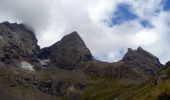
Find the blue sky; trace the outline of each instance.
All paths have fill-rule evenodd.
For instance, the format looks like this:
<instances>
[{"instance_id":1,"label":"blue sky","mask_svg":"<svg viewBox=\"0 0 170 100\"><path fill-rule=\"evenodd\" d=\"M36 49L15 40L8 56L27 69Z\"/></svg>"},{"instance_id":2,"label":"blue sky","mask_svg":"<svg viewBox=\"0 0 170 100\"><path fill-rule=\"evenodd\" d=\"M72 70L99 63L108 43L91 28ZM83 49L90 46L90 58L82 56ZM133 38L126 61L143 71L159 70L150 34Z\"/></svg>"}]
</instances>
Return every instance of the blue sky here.
<instances>
[{"instance_id":1,"label":"blue sky","mask_svg":"<svg viewBox=\"0 0 170 100\"><path fill-rule=\"evenodd\" d=\"M143 19L140 20L140 19L136 14L132 12L133 10L133 8L131 7L132 6L125 3L120 3L117 7L116 11L113 12L113 15L111 20L112 20L110 27L111 25L111 27L115 25L119 25L125 22L134 20L139 19L140 21L140 23L143 27L148 28L152 28L153 27L151 23L147 20Z\"/></svg>"},{"instance_id":2,"label":"blue sky","mask_svg":"<svg viewBox=\"0 0 170 100\"><path fill-rule=\"evenodd\" d=\"M170 0L163 0L163 6L164 4L163 8L165 11L169 11L170 9Z\"/></svg>"},{"instance_id":3,"label":"blue sky","mask_svg":"<svg viewBox=\"0 0 170 100\"><path fill-rule=\"evenodd\" d=\"M143 27L148 28L152 28L153 27L151 23L147 20L141 20L140 23Z\"/></svg>"},{"instance_id":4,"label":"blue sky","mask_svg":"<svg viewBox=\"0 0 170 100\"><path fill-rule=\"evenodd\" d=\"M133 20L138 18L137 15L136 15L130 10L134 10L133 9L130 5L123 3L122 3L118 5L116 11L113 12L113 15L111 21L112 19L112 25L118 25L124 23L126 21L128 21Z\"/></svg>"},{"instance_id":5,"label":"blue sky","mask_svg":"<svg viewBox=\"0 0 170 100\"><path fill-rule=\"evenodd\" d=\"M147 28L151 28L153 27L151 23L150 24L149 20L143 19L141 19L137 16L139 15L137 15L133 12L134 8L131 8L133 7L129 4L123 3L119 3L121 4L118 4L116 9L113 13L113 16L111 18L111 26L118 25L119 25L125 22L134 20L138 19L140 20L140 24L144 27ZM162 3L158 6L162 6L162 10L168 12L170 11L170 0L162 0ZM156 9L155 13L159 13L160 10L157 11ZM144 3L143 5L145 5Z\"/></svg>"}]
</instances>

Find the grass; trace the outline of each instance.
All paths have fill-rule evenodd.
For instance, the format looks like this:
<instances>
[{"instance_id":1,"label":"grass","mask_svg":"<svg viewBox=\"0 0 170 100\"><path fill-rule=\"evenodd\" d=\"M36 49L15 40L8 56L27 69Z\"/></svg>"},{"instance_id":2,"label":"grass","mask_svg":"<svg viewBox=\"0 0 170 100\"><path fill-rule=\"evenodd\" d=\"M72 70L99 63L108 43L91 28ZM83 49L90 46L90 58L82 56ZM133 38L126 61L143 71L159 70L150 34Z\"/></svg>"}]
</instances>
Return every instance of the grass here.
<instances>
[{"instance_id":1,"label":"grass","mask_svg":"<svg viewBox=\"0 0 170 100\"><path fill-rule=\"evenodd\" d=\"M113 100L115 98L119 97L123 92L124 91L128 88L131 88L131 86L127 86L123 85L117 80L109 78L102 78L104 79L100 79L95 82L96 83L91 84L89 88L88 87L82 95L81 99L84 100Z\"/></svg>"},{"instance_id":2,"label":"grass","mask_svg":"<svg viewBox=\"0 0 170 100\"><path fill-rule=\"evenodd\" d=\"M122 84L117 80L108 78L98 79L91 78L97 82L92 83L84 92L82 95L81 99L84 100L114 100L114 98L118 98L118 100L170 100L170 67L167 67L163 69L157 74L159 75L164 74L168 74L168 77L164 80L162 80L159 84L155 85L154 85L150 82L155 78L153 77L149 80L141 84L137 85L132 85L126 86Z\"/></svg>"}]
</instances>

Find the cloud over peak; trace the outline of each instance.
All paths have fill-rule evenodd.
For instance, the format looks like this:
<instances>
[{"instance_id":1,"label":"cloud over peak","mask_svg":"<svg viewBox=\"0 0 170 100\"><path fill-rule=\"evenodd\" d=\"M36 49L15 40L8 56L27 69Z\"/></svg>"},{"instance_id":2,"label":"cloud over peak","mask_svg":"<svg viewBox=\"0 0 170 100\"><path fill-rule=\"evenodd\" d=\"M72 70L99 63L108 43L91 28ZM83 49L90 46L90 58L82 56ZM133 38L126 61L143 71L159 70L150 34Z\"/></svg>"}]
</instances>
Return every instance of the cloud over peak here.
<instances>
[{"instance_id":1,"label":"cloud over peak","mask_svg":"<svg viewBox=\"0 0 170 100\"><path fill-rule=\"evenodd\" d=\"M49 46L59 40L65 35L74 31L78 31L78 32L92 52L94 56L98 59L106 61L114 61L119 60L129 47L134 48L141 46L145 49L149 51L160 58L162 62L170 61L170 45L168 44L170 40L169 36L170 34L170 10L169 0L68 0L11 0L0 0L0 22L7 20L14 22L24 23L28 25L34 29L36 33L41 47Z\"/></svg>"}]
</instances>

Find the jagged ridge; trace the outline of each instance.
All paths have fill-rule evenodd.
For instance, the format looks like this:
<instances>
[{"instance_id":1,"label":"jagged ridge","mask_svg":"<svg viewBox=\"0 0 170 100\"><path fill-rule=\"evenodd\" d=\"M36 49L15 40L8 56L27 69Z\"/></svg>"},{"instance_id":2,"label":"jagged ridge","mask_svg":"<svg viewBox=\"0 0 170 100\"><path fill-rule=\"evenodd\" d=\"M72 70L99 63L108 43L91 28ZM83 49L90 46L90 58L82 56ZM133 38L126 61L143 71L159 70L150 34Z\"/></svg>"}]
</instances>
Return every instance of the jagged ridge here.
<instances>
[{"instance_id":1,"label":"jagged ridge","mask_svg":"<svg viewBox=\"0 0 170 100\"><path fill-rule=\"evenodd\" d=\"M135 84L139 84L146 81L154 75L162 66L158 58L154 56L140 47L136 50L129 49L121 61L114 63L110 63L98 61L94 59L90 51L86 46L84 42L78 34L77 32L73 32L70 34L65 36L58 42L49 47L44 48L40 50L39 46L37 44L37 40L33 31L32 31L23 24L12 24L8 22L0 23L0 61L0 76L1 84L7 87L7 91L12 87L14 90L12 90L8 93L15 93L15 88L17 90L19 89L14 87L24 87L24 90L21 89L21 91L25 91L25 87L29 87L29 89L34 90L36 87L37 94L46 93L42 95L45 95L48 99L43 98L39 97L42 99L49 100L48 96L54 95L59 97L66 96L70 97L70 95L74 94L73 97L79 98L82 92L87 92L83 90L86 88L91 89L96 89L92 86L99 86L95 84L98 84L106 86L108 85L110 86L110 80L115 84L111 86L117 86L112 89L116 89L118 87L125 88L126 86L121 87L122 82L125 85L129 84L132 85L131 83ZM40 69L33 72L20 70L20 65L22 61L26 61L33 65L34 69L36 66ZM1 91L5 90L0 88L0 93ZM115 91L116 95L121 93L116 92ZM6 68L6 71L1 70ZM21 96L20 99L25 98ZM7 72L9 74L3 74ZM37 96L32 96L35 98ZM7 66L10 66L9 69ZM10 68L13 67L12 70ZM118 86L116 84L119 83Z\"/></svg>"}]
</instances>

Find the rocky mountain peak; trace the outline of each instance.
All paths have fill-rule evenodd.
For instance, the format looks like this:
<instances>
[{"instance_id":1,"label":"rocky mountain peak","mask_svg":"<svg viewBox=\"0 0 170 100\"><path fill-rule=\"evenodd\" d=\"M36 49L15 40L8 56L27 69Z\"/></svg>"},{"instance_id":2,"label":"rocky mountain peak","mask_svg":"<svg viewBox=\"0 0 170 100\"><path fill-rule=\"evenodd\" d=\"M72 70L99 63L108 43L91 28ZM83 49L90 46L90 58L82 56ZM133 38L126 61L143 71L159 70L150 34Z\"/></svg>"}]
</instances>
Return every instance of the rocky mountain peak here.
<instances>
[{"instance_id":1,"label":"rocky mountain peak","mask_svg":"<svg viewBox=\"0 0 170 100\"><path fill-rule=\"evenodd\" d=\"M34 32L27 27L23 24L12 23L6 22L4 22L0 24L0 35L1 39L0 43L4 45L1 45L0 50L1 55L0 56L1 61L5 64L16 66L19 66L21 61L24 60L29 61L33 63L36 61L36 56L34 56L38 53L39 49L39 46L37 44L37 40L35 35Z\"/></svg>"},{"instance_id":2,"label":"rocky mountain peak","mask_svg":"<svg viewBox=\"0 0 170 100\"><path fill-rule=\"evenodd\" d=\"M129 47L126 54L129 54L134 52L134 50L130 48Z\"/></svg>"},{"instance_id":3,"label":"rocky mountain peak","mask_svg":"<svg viewBox=\"0 0 170 100\"><path fill-rule=\"evenodd\" d=\"M145 50L141 47L138 47L136 51L137 53L143 56L156 59L158 60L158 58L149 52Z\"/></svg>"},{"instance_id":4,"label":"rocky mountain peak","mask_svg":"<svg viewBox=\"0 0 170 100\"><path fill-rule=\"evenodd\" d=\"M158 60L158 58L152 54L145 50L141 47L139 47L135 50L134 50L130 48L128 48L128 50L126 54L125 55L122 60L126 61L126 60L130 58L134 58L134 57L137 58L135 57L140 57L153 58ZM131 57L131 56L132 56L133 57Z\"/></svg>"},{"instance_id":5,"label":"rocky mountain peak","mask_svg":"<svg viewBox=\"0 0 170 100\"><path fill-rule=\"evenodd\" d=\"M145 50L141 47L139 47L138 46L137 51L141 51L139 50L143 51Z\"/></svg>"},{"instance_id":6,"label":"rocky mountain peak","mask_svg":"<svg viewBox=\"0 0 170 100\"><path fill-rule=\"evenodd\" d=\"M140 69L149 74L154 74L162 65L159 61L159 59L155 56L145 50L141 47L138 47L136 50L128 49L127 53L125 55L121 61L125 63L125 65L132 66L135 68L136 67Z\"/></svg>"},{"instance_id":7,"label":"rocky mountain peak","mask_svg":"<svg viewBox=\"0 0 170 100\"><path fill-rule=\"evenodd\" d=\"M93 60L93 57L90 51L86 46L84 42L77 32L72 32L72 33L65 36L58 42L51 46L47 48L42 49L39 54L39 58L42 59L50 59L49 65L50 64L52 66L56 66L63 69L67 69L70 70L75 69L77 64L84 61L89 61Z\"/></svg>"},{"instance_id":8,"label":"rocky mountain peak","mask_svg":"<svg viewBox=\"0 0 170 100\"><path fill-rule=\"evenodd\" d=\"M80 36L76 31L73 32L65 36L58 42L53 45L54 47L60 45L58 44L62 45L66 45L74 47L78 48L76 47L85 47L86 49L86 46L84 42Z\"/></svg>"},{"instance_id":9,"label":"rocky mountain peak","mask_svg":"<svg viewBox=\"0 0 170 100\"><path fill-rule=\"evenodd\" d=\"M83 41L80 36L77 32L78 31L75 31L63 37L61 41L74 40L78 40L83 42Z\"/></svg>"}]
</instances>

